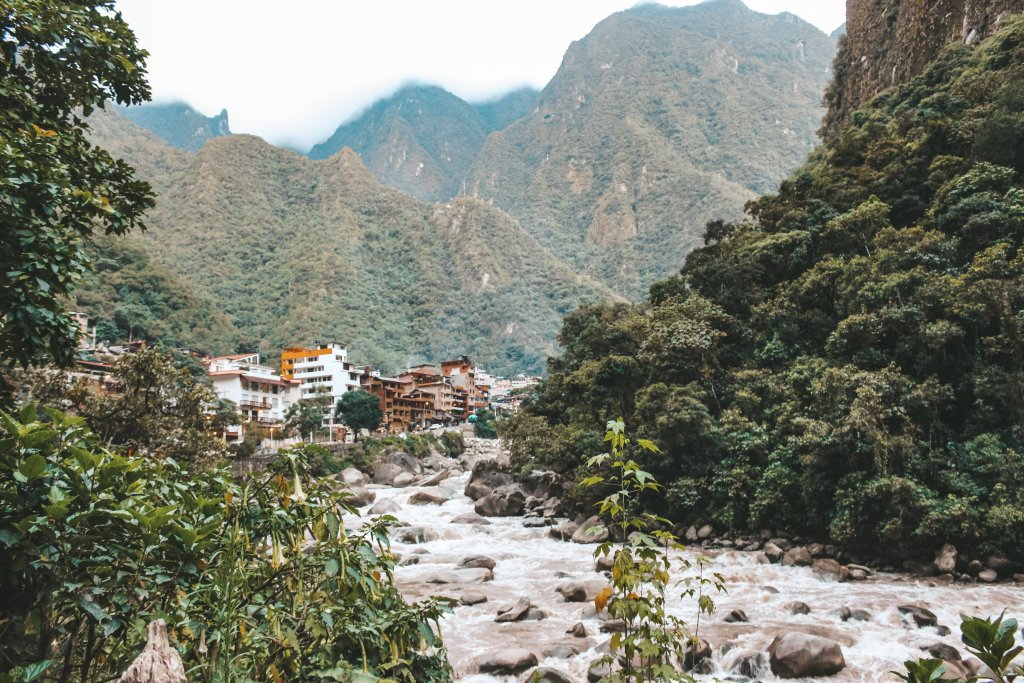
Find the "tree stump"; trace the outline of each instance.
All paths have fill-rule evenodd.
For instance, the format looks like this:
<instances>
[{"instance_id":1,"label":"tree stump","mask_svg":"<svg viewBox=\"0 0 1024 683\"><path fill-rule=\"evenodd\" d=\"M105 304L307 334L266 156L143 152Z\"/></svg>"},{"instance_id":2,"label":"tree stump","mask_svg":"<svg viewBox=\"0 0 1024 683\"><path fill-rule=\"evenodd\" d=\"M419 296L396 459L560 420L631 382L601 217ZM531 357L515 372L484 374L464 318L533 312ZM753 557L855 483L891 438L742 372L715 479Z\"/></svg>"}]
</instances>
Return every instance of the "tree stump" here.
<instances>
[{"instance_id":1,"label":"tree stump","mask_svg":"<svg viewBox=\"0 0 1024 683\"><path fill-rule=\"evenodd\" d=\"M170 646L164 620L160 619L149 623L147 630L147 643L143 651L132 663L117 683L187 683L182 659L177 651Z\"/></svg>"}]
</instances>

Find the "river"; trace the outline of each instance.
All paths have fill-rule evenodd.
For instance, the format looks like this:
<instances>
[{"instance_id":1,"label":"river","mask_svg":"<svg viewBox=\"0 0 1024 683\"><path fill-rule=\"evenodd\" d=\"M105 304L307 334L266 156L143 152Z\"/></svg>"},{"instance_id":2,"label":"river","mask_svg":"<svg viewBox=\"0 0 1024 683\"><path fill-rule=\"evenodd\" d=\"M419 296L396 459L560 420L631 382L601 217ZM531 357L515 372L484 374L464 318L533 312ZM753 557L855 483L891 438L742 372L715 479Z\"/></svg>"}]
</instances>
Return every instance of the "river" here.
<instances>
[{"instance_id":1,"label":"river","mask_svg":"<svg viewBox=\"0 0 1024 683\"><path fill-rule=\"evenodd\" d=\"M601 655L595 648L609 637L598 630L601 623L591 603L566 603L555 588L573 579L597 582L603 578L594 568L593 547L549 538L548 527L529 528L522 517L488 518L489 525L455 523L451 520L474 512L474 503L463 494L469 472L450 477L436 486L396 488L371 486L379 501L392 500L399 510L393 514L405 524L423 529L393 541L393 552L413 563L396 568L397 585L409 600L440 594L458 599L465 594L485 594L487 602L457 608L442 621L442 632L457 679L470 683L521 680L516 677L496 677L478 673L478 659L513 646L534 651L543 666L553 667L583 682L590 664ZM835 682L897 680L891 671L902 670L903 660L927 656L921 648L941 641L967 654L959 639L959 614L996 616L1005 608L1009 615L1024 619L1024 588L1014 584L935 585L931 580L900 574L873 574L867 581L839 583L804 568L767 564L762 552L727 551L718 552L710 567L724 576L728 593L715 596L716 614L702 619L699 635L714 647L710 678L748 679L737 674L739 661L754 657L753 678L775 681L764 654L774 636L792 630L830 637L842 645L847 668L826 680ZM897 611L897 605L912 604L929 608L953 633L942 637L935 628L915 628ZM544 619L496 624L497 609L525 597L546 614ZM493 579L484 583L462 582L461 577L477 578L481 571L456 570L461 557L481 554L494 560ZM695 601L676 599L670 602L671 612L695 624ZM420 490L446 498L442 504L411 505L410 496ZM871 619L843 621L837 611L844 607L867 611ZM722 617L733 609L742 609L750 620L746 623L724 623ZM565 632L581 621L589 636L577 639ZM810 614L792 614L788 606L798 601L810 606Z\"/></svg>"}]
</instances>

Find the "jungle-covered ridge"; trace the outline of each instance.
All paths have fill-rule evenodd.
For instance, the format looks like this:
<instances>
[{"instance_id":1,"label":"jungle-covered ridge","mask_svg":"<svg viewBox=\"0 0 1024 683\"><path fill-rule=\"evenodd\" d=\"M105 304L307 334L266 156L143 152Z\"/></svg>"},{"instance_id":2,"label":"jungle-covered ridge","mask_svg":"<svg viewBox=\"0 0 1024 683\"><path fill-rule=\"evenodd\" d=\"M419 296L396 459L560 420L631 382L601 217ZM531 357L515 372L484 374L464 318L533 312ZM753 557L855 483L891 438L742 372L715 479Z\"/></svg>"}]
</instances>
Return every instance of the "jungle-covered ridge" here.
<instances>
[{"instance_id":1,"label":"jungle-covered ridge","mask_svg":"<svg viewBox=\"0 0 1024 683\"><path fill-rule=\"evenodd\" d=\"M678 522L709 522L723 530L775 529L834 542L867 556L895 562L928 555L946 541L969 553L1003 553L1018 563L1024 560L1024 240L1024 19L1017 17L974 48L959 42L945 49L921 75L876 97L778 188L750 204L744 220L709 222L702 247L692 252L679 274L654 284L645 303L587 306L567 316L559 338L565 352L549 364L549 378L530 406L504 427L518 467L554 467L583 477L585 457L601 450L593 436L605 419L623 416L633 432L658 443L669 456L646 463L666 486L665 497L651 503Z\"/></svg>"},{"instance_id":2,"label":"jungle-covered ridge","mask_svg":"<svg viewBox=\"0 0 1024 683\"><path fill-rule=\"evenodd\" d=\"M347 342L365 362L392 369L438 356L468 353L483 366L501 373L539 372L555 349L560 318L583 303L638 298L651 281L675 271L710 218L741 216L743 203L776 184L812 150L835 40L791 15L767 16L752 11L736 0L714 0L695 7L643 6L615 14L570 47L559 71L541 94L525 88L490 102L469 104L435 86L408 86L344 125L308 158L243 135L227 135L226 116L206 118L182 104L130 108L135 125L114 109L91 117L94 141L133 164L156 189L156 206L147 213L148 232L132 236L132 253L188 285L154 281L151 294L143 298L110 269L80 288L76 306L101 319L111 335L145 328L147 337L214 353L233 351L241 344L271 353L285 345L329 337ZM219 311L222 321L204 314L202 325L152 324L177 296L163 287L187 287L198 309ZM124 253L111 252L107 263L125 263Z\"/></svg>"}]
</instances>

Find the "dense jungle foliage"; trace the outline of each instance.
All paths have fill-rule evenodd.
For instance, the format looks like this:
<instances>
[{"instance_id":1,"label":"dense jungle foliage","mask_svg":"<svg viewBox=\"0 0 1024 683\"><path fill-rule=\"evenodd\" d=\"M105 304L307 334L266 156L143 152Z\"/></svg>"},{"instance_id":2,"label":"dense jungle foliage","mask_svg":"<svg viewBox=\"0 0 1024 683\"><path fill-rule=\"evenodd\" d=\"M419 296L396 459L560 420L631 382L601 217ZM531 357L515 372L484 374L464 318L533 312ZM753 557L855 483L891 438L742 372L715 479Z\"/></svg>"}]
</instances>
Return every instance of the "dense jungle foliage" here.
<instances>
[{"instance_id":1,"label":"dense jungle foliage","mask_svg":"<svg viewBox=\"0 0 1024 683\"><path fill-rule=\"evenodd\" d=\"M404 681L450 681L450 669L434 629L445 603L433 600L407 605L392 584L393 560L385 531L389 518L377 518L360 529L346 528L341 517L354 512L330 480L311 477L305 469L306 454L297 449L264 475L239 483L220 472L194 478L170 459L135 457L104 449L82 419L55 411L37 412L31 404L16 417L0 412L0 594L0 681L113 681L142 649L148 621L162 617L170 627L172 642L182 655L189 681Z\"/></svg>"},{"instance_id":2,"label":"dense jungle foliage","mask_svg":"<svg viewBox=\"0 0 1024 683\"><path fill-rule=\"evenodd\" d=\"M606 419L623 416L639 436L657 441L670 456L643 465L667 485L666 515L680 522L710 521L723 530L776 529L834 541L857 551L899 559L930 551L946 540L975 552L1001 552L1024 561L1024 182L1024 20L1016 19L977 48L951 47L918 79L878 96L837 138L828 142L774 194L751 202L744 222L708 224L704 247L691 254L679 275L653 285L644 305L587 306L567 316L561 333L562 355L550 362L550 376L523 412L503 427L518 467L548 466L586 476L582 462L602 448L591 436Z\"/></svg>"}]
</instances>

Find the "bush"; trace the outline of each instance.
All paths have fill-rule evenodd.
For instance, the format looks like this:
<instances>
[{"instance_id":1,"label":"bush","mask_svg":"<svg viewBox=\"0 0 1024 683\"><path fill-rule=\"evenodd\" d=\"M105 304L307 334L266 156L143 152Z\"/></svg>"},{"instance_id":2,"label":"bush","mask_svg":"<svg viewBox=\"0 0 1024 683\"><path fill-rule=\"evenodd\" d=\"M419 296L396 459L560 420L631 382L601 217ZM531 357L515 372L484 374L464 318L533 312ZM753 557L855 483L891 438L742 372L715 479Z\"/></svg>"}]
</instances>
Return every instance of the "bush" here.
<instances>
[{"instance_id":1,"label":"bush","mask_svg":"<svg viewBox=\"0 0 1024 683\"><path fill-rule=\"evenodd\" d=\"M115 679L140 651L150 619L165 618L192 680L349 680L354 670L401 681L450 680L450 671L434 628L446 605L433 599L408 605L394 587L385 518L358 531L342 528L342 515L351 510L329 480L310 479L303 463L308 454L301 448L290 452L265 475L236 484L223 471L192 478L173 461L127 457L100 447L82 419L51 410L40 416L30 405L16 418L0 412L0 593L6 596L0 605L0 659L11 674L0 674L0 681L64 679L73 669L85 680Z\"/></svg>"},{"instance_id":2,"label":"bush","mask_svg":"<svg viewBox=\"0 0 1024 683\"><path fill-rule=\"evenodd\" d=\"M440 437L440 442L444 453L447 457L452 458L459 456L465 451L465 442L461 431L444 431Z\"/></svg>"}]
</instances>

